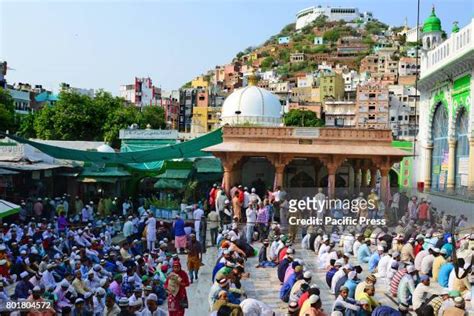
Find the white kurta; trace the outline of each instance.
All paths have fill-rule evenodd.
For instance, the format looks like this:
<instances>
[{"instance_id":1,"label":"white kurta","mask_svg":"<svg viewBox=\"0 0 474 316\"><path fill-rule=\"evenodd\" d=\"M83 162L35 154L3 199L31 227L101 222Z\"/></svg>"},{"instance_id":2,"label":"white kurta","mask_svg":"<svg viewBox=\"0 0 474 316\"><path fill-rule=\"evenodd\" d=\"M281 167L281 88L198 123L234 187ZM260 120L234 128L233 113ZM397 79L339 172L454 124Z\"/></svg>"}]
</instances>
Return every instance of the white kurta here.
<instances>
[{"instance_id":1,"label":"white kurta","mask_svg":"<svg viewBox=\"0 0 474 316\"><path fill-rule=\"evenodd\" d=\"M156 219L153 217L152 217L148 219L146 223L147 225L147 241L156 241Z\"/></svg>"}]
</instances>

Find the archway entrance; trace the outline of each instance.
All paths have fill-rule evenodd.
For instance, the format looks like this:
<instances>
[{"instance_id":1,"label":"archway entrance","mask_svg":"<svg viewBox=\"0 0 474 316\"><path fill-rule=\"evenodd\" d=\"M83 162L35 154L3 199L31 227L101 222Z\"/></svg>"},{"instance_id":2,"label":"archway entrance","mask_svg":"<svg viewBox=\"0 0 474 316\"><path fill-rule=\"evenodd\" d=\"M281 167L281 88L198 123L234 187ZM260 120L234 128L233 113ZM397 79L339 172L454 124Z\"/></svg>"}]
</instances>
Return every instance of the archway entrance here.
<instances>
[{"instance_id":1,"label":"archway entrance","mask_svg":"<svg viewBox=\"0 0 474 316\"><path fill-rule=\"evenodd\" d=\"M284 176L284 186L288 193L292 196L297 198L301 198L305 196L313 196L317 193L316 184L317 169L319 165L317 159L305 158L295 158L286 166Z\"/></svg>"},{"instance_id":2,"label":"archway entrance","mask_svg":"<svg viewBox=\"0 0 474 316\"><path fill-rule=\"evenodd\" d=\"M249 157L245 159L242 165L241 174L241 182L243 186L247 186L249 188L255 188L258 195L263 197L268 189L273 187L275 175L275 168L267 158L263 157Z\"/></svg>"},{"instance_id":3,"label":"archway entrance","mask_svg":"<svg viewBox=\"0 0 474 316\"><path fill-rule=\"evenodd\" d=\"M456 123L456 161L455 159L456 166L455 173L456 177L455 181L456 191L459 194L465 194L467 189L468 172L469 160L469 141L468 137L469 129L469 117L467 112L464 107L457 118Z\"/></svg>"},{"instance_id":4,"label":"archway entrance","mask_svg":"<svg viewBox=\"0 0 474 316\"><path fill-rule=\"evenodd\" d=\"M432 189L436 191L445 191L447 182L448 152L448 114L446 108L442 104L438 104L433 118L432 131L433 146L432 163Z\"/></svg>"}]
</instances>

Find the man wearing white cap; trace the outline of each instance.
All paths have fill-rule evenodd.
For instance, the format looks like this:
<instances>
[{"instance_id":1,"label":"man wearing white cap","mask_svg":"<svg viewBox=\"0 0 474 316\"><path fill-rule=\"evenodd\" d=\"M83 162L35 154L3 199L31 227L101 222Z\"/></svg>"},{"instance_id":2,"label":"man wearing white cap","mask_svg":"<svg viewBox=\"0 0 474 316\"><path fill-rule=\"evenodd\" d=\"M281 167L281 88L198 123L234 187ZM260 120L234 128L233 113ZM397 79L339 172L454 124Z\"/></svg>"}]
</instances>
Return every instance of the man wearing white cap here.
<instances>
[{"instance_id":1,"label":"man wearing white cap","mask_svg":"<svg viewBox=\"0 0 474 316\"><path fill-rule=\"evenodd\" d=\"M150 212L148 216L148 218L145 224L146 224L146 228L147 232L146 233L147 245L147 249L151 251L151 250L155 248L156 234L156 220L152 213Z\"/></svg>"},{"instance_id":2,"label":"man wearing white cap","mask_svg":"<svg viewBox=\"0 0 474 316\"><path fill-rule=\"evenodd\" d=\"M413 293L412 299L413 305L413 309L415 310L419 308L425 300L429 298L433 295L437 295L438 293L433 290L430 286L430 280L429 276L425 275L421 275L419 279L420 279L420 282L416 287Z\"/></svg>"},{"instance_id":3,"label":"man wearing white cap","mask_svg":"<svg viewBox=\"0 0 474 316\"><path fill-rule=\"evenodd\" d=\"M412 296L415 289L414 275L416 274L416 270L414 266L410 264L407 268L407 272L402 278L398 286L397 296L399 303L401 303L409 305L409 303L411 296Z\"/></svg>"},{"instance_id":4,"label":"man wearing white cap","mask_svg":"<svg viewBox=\"0 0 474 316\"><path fill-rule=\"evenodd\" d=\"M385 278L390 268L390 265L392 261L392 257L389 252L388 254L382 254L377 266L377 272L376 276L380 278Z\"/></svg>"},{"instance_id":5,"label":"man wearing white cap","mask_svg":"<svg viewBox=\"0 0 474 316\"><path fill-rule=\"evenodd\" d=\"M194 220L194 228L197 241L201 241L201 220L204 215L204 211L200 208L198 204L194 204L193 218Z\"/></svg>"},{"instance_id":6,"label":"man wearing white cap","mask_svg":"<svg viewBox=\"0 0 474 316\"><path fill-rule=\"evenodd\" d=\"M442 248L444 249L440 249L439 254L436 256L435 257L433 264L432 271L433 281L436 282L438 281L438 277L441 266L446 263L446 261L445 257L447 256L447 252L446 249Z\"/></svg>"},{"instance_id":7,"label":"man wearing white cap","mask_svg":"<svg viewBox=\"0 0 474 316\"><path fill-rule=\"evenodd\" d=\"M304 284L308 285L308 289L311 282L312 276L312 275L311 271L305 271L303 274L303 278L295 282L295 283L292 288L291 288L289 301L298 301L301 296L303 293L302 289L303 285Z\"/></svg>"},{"instance_id":8,"label":"man wearing white cap","mask_svg":"<svg viewBox=\"0 0 474 316\"><path fill-rule=\"evenodd\" d=\"M132 216L128 216L128 218L123 227L123 235L127 240L128 242L132 242L133 230L133 224L132 220L133 218Z\"/></svg>"},{"instance_id":9,"label":"man wearing white cap","mask_svg":"<svg viewBox=\"0 0 474 316\"><path fill-rule=\"evenodd\" d=\"M15 288L14 295L13 297L16 299L24 299L28 298L29 292L29 291L33 289L33 285L30 283L28 279L29 273L25 271L24 271L20 273L20 277L21 279L17 284Z\"/></svg>"},{"instance_id":10,"label":"man wearing white cap","mask_svg":"<svg viewBox=\"0 0 474 316\"><path fill-rule=\"evenodd\" d=\"M370 273L374 272L375 268L376 269L379 262L383 254L384 250L383 246L379 246L381 245L377 246L377 251L376 251L370 256L368 264L368 268Z\"/></svg>"},{"instance_id":11,"label":"man wearing white cap","mask_svg":"<svg viewBox=\"0 0 474 316\"><path fill-rule=\"evenodd\" d=\"M421 263L421 266L420 273L426 275L431 275L431 273L435 257L439 255L440 248L431 248L428 250L429 254L425 257L424 257Z\"/></svg>"}]
</instances>

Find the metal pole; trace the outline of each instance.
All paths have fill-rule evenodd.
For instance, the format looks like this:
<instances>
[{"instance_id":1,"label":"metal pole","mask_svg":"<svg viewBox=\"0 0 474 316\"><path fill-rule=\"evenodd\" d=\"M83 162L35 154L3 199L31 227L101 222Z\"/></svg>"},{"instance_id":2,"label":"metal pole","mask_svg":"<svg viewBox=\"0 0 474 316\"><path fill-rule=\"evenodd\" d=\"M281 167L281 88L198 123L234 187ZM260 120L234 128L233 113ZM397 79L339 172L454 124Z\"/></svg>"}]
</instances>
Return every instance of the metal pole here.
<instances>
[{"instance_id":1,"label":"metal pole","mask_svg":"<svg viewBox=\"0 0 474 316\"><path fill-rule=\"evenodd\" d=\"M416 32L416 50L415 54L416 58L415 62L416 68L415 92L415 128L414 132L413 151L413 156L415 160L416 154L416 144L417 140L418 122L417 103L419 97L418 88L419 75L420 71L418 67L419 65L419 55L418 53L420 48L419 47L419 34L420 6L420 0L417 0L417 9Z\"/></svg>"}]
</instances>

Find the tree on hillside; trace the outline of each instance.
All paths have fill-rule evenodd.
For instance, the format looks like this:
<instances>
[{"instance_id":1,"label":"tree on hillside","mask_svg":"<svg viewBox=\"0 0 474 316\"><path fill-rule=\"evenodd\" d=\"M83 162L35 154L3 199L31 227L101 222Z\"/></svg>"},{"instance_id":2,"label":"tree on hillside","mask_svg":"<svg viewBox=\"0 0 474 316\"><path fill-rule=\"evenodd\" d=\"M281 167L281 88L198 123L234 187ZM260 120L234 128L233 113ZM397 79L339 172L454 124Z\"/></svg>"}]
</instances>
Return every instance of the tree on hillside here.
<instances>
[{"instance_id":1,"label":"tree on hillside","mask_svg":"<svg viewBox=\"0 0 474 316\"><path fill-rule=\"evenodd\" d=\"M272 56L269 56L265 58L260 65L262 71L266 71L270 69L273 66L274 60Z\"/></svg>"},{"instance_id":2,"label":"tree on hillside","mask_svg":"<svg viewBox=\"0 0 474 316\"><path fill-rule=\"evenodd\" d=\"M309 127L317 127L324 126L324 121L318 118L315 112L309 110L303 109L293 109L284 115L284 122L285 126Z\"/></svg>"},{"instance_id":3,"label":"tree on hillside","mask_svg":"<svg viewBox=\"0 0 474 316\"><path fill-rule=\"evenodd\" d=\"M0 131L12 131L16 128L15 121L14 101L8 91L0 87Z\"/></svg>"},{"instance_id":4,"label":"tree on hillside","mask_svg":"<svg viewBox=\"0 0 474 316\"><path fill-rule=\"evenodd\" d=\"M329 42L337 42L341 35L341 33L339 29L335 28L330 30L329 30L324 33L323 36L324 41Z\"/></svg>"},{"instance_id":5,"label":"tree on hillside","mask_svg":"<svg viewBox=\"0 0 474 316\"><path fill-rule=\"evenodd\" d=\"M285 36L290 34L295 31L295 23L291 23L287 25L281 30L279 35L281 36Z\"/></svg>"},{"instance_id":6,"label":"tree on hillside","mask_svg":"<svg viewBox=\"0 0 474 316\"><path fill-rule=\"evenodd\" d=\"M147 106L142 109L141 117L140 121L140 125L142 128L146 128L148 124L149 124L152 129L162 129L166 128L165 115L164 109L162 107L158 106Z\"/></svg>"},{"instance_id":7,"label":"tree on hillside","mask_svg":"<svg viewBox=\"0 0 474 316\"><path fill-rule=\"evenodd\" d=\"M368 21L365 25L365 31L369 34L379 34L383 32L388 29L388 25L385 24L377 20L371 20L373 21Z\"/></svg>"}]
</instances>

